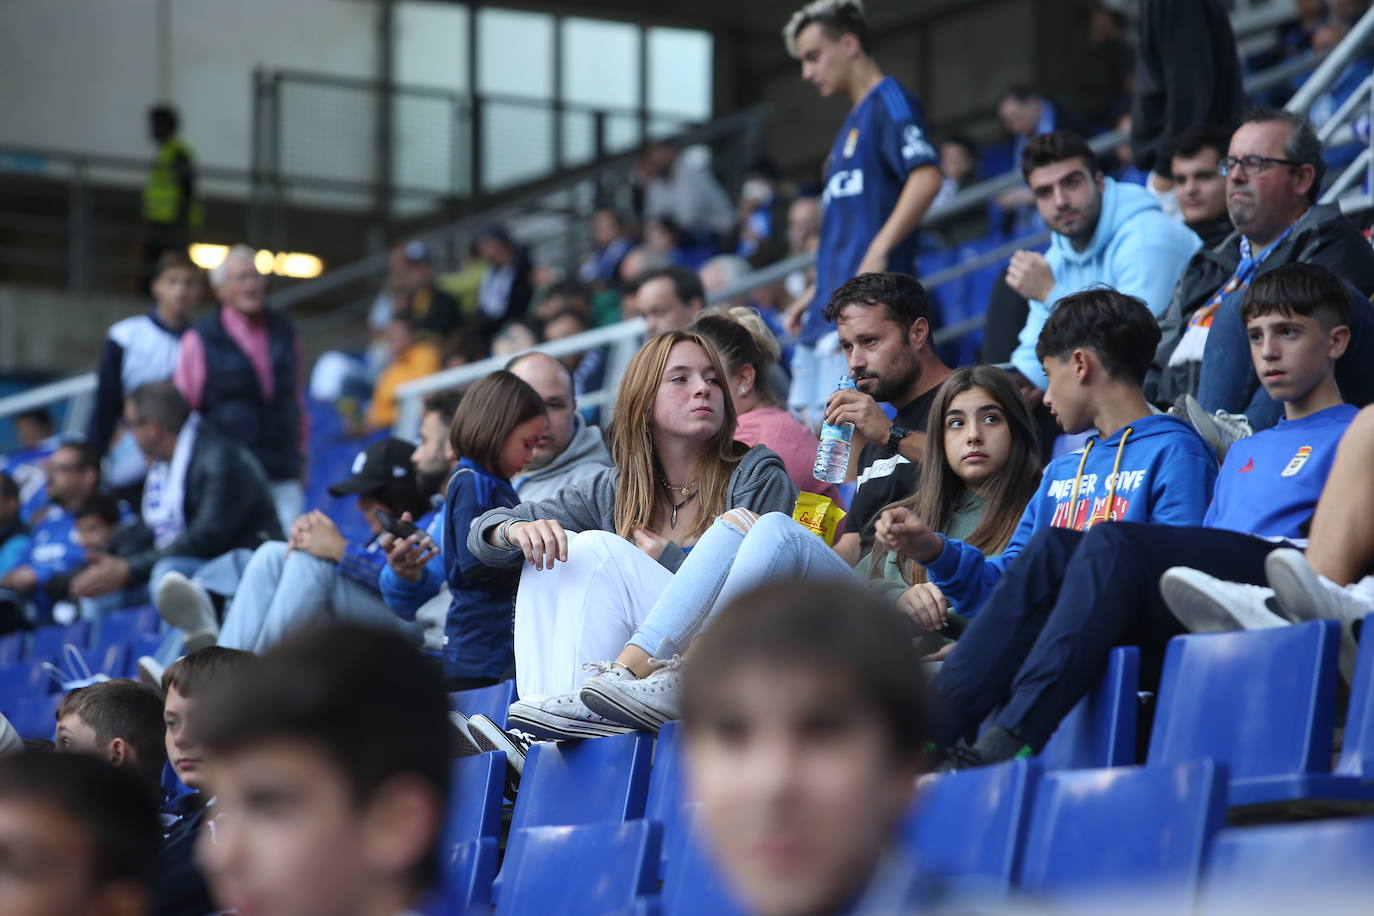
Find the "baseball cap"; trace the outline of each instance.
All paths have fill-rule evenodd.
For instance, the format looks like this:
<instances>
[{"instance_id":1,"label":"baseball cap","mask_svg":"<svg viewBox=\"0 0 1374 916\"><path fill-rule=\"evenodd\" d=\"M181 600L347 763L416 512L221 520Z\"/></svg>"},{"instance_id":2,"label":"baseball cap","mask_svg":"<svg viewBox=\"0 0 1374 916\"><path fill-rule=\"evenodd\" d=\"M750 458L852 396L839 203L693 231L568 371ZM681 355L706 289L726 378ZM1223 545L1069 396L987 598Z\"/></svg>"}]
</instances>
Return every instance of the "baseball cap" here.
<instances>
[{"instance_id":1,"label":"baseball cap","mask_svg":"<svg viewBox=\"0 0 1374 916\"><path fill-rule=\"evenodd\" d=\"M328 487L329 494L336 497L352 494L360 494L380 489L393 480L413 475L411 456L415 448L414 444L395 437L389 437L370 445L356 455L351 468L351 477Z\"/></svg>"}]
</instances>

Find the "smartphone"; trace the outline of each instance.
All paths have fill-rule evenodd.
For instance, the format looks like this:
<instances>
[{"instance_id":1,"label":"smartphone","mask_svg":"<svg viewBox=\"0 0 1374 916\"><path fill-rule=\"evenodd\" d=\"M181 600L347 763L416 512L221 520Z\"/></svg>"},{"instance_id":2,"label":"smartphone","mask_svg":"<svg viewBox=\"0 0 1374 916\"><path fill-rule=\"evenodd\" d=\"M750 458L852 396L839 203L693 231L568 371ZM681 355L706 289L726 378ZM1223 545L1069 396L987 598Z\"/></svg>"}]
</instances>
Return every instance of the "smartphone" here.
<instances>
[{"instance_id":1,"label":"smartphone","mask_svg":"<svg viewBox=\"0 0 1374 916\"><path fill-rule=\"evenodd\" d=\"M411 523L403 520L392 514L377 508L373 513L374 517L384 530L399 538L403 539L415 534L424 534L423 530Z\"/></svg>"}]
</instances>

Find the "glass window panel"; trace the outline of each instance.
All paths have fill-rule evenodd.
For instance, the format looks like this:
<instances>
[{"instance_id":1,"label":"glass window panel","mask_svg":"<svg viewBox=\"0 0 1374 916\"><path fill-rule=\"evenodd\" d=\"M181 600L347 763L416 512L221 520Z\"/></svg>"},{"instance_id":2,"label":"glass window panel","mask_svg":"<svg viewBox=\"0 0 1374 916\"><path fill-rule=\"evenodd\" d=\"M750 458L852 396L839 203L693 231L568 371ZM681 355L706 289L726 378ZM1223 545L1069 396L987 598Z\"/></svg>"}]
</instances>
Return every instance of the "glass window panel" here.
<instances>
[{"instance_id":1,"label":"glass window panel","mask_svg":"<svg viewBox=\"0 0 1374 916\"><path fill-rule=\"evenodd\" d=\"M561 37L563 92L565 102L606 108L635 109L639 103L639 28L629 24L572 17L564 20Z\"/></svg>"},{"instance_id":2,"label":"glass window panel","mask_svg":"<svg viewBox=\"0 0 1374 916\"><path fill-rule=\"evenodd\" d=\"M711 35L705 31L654 27L649 29L647 42L648 86L648 107L655 115L669 115L696 121L709 120L712 111L713 63L713 44Z\"/></svg>"},{"instance_id":3,"label":"glass window panel","mask_svg":"<svg viewBox=\"0 0 1374 916\"><path fill-rule=\"evenodd\" d=\"M458 90L467 88L469 10L467 6L424 0L405 0L395 6L393 53L397 83Z\"/></svg>"},{"instance_id":4,"label":"glass window panel","mask_svg":"<svg viewBox=\"0 0 1374 916\"><path fill-rule=\"evenodd\" d=\"M550 99L553 93L553 17L547 14L489 8L480 8L477 15L479 68L478 79L480 92Z\"/></svg>"}]
</instances>

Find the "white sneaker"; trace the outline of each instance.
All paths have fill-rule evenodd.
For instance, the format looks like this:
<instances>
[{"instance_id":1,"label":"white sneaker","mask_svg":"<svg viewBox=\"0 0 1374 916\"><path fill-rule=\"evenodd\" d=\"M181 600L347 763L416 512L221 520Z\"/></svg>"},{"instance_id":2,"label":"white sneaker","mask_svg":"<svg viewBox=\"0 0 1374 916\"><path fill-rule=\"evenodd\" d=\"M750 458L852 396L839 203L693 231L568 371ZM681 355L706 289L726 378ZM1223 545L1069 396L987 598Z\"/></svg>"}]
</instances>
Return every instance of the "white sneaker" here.
<instances>
[{"instance_id":1,"label":"white sneaker","mask_svg":"<svg viewBox=\"0 0 1374 916\"><path fill-rule=\"evenodd\" d=\"M1270 553L1266 559L1266 575L1289 619L1298 622L1320 619L1333 619L1341 622L1342 642L1340 656L1340 669L1347 683L1352 683L1358 650L1354 627L1368 614L1374 611L1374 604L1366 588L1359 584L1342 587L1316 573L1312 568L1301 551L1290 548L1281 548Z\"/></svg>"},{"instance_id":2,"label":"white sneaker","mask_svg":"<svg viewBox=\"0 0 1374 916\"><path fill-rule=\"evenodd\" d=\"M1253 435L1253 429L1247 417L1243 414L1233 414L1218 410L1213 413L1208 414L1191 394L1185 397L1185 410L1188 421L1195 429L1216 451L1220 460L1224 460L1226 453L1236 441Z\"/></svg>"},{"instance_id":3,"label":"white sneaker","mask_svg":"<svg viewBox=\"0 0 1374 916\"><path fill-rule=\"evenodd\" d=\"M452 757L478 756L484 751L475 741L469 729L469 723L467 717L462 713L456 710L449 713L449 717L454 729L452 739Z\"/></svg>"},{"instance_id":4,"label":"white sneaker","mask_svg":"<svg viewBox=\"0 0 1374 916\"><path fill-rule=\"evenodd\" d=\"M678 719L681 715L681 658L676 655L667 660L650 659L650 664L659 669L644 679L638 678L626 668L617 666L588 680L581 689L580 698L589 709L611 721L656 734L666 721Z\"/></svg>"},{"instance_id":5,"label":"white sneaker","mask_svg":"<svg viewBox=\"0 0 1374 916\"><path fill-rule=\"evenodd\" d=\"M154 603L161 617L184 634L185 652L189 653L214 644L218 636L218 625L213 605L206 590L180 572L170 571L164 575L157 585L154 597Z\"/></svg>"},{"instance_id":6,"label":"white sneaker","mask_svg":"<svg viewBox=\"0 0 1374 916\"><path fill-rule=\"evenodd\" d=\"M1162 595L1169 609L1193 633L1273 628L1287 625L1289 621L1276 612L1274 590L1263 587L1226 581L1188 567L1172 567L1161 576L1160 585Z\"/></svg>"},{"instance_id":7,"label":"white sneaker","mask_svg":"<svg viewBox=\"0 0 1374 916\"><path fill-rule=\"evenodd\" d=\"M155 690L160 697L162 693L162 682L165 666L160 663L151 655L143 655L137 661L137 671L139 681Z\"/></svg>"},{"instance_id":8,"label":"white sneaker","mask_svg":"<svg viewBox=\"0 0 1374 916\"><path fill-rule=\"evenodd\" d=\"M582 701L576 692L557 696L525 698L511 704L508 713L508 722L539 738L556 740L601 737L623 734L634 730L591 711Z\"/></svg>"},{"instance_id":9,"label":"white sneaker","mask_svg":"<svg viewBox=\"0 0 1374 916\"><path fill-rule=\"evenodd\" d=\"M528 749L534 742L534 737L515 730L502 729L493 719L478 713L467 720L468 733L483 752L498 751L505 753L507 766L504 791L507 798L514 800L517 794Z\"/></svg>"}]
</instances>

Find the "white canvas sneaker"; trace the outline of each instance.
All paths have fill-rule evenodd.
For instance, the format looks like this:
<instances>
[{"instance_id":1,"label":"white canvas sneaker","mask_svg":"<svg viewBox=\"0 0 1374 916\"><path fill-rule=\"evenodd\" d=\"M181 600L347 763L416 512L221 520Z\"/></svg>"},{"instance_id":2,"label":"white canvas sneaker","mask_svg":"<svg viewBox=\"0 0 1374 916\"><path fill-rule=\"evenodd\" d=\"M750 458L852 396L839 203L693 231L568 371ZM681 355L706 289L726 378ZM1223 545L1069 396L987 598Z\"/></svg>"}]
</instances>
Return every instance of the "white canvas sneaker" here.
<instances>
[{"instance_id":1,"label":"white canvas sneaker","mask_svg":"<svg viewBox=\"0 0 1374 916\"><path fill-rule=\"evenodd\" d=\"M1172 613L1192 632L1220 632L1247 629L1263 629L1287 625L1289 621L1275 611L1274 590L1265 587L1226 581L1188 567L1172 567L1163 574L1160 581L1161 594Z\"/></svg>"},{"instance_id":2,"label":"white canvas sneaker","mask_svg":"<svg viewBox=\"0 0 1374 916\"><path fill-rule=\"evenodd\" d=\"M659 669L641 680L624 667L617 666L588 680L580 690L581 700L589 709L612 721L657 734L664 722L677 719L681 714L681 660L679 655L667 660L650 659L650 663Z\"/></svg>"}]
</instances>

